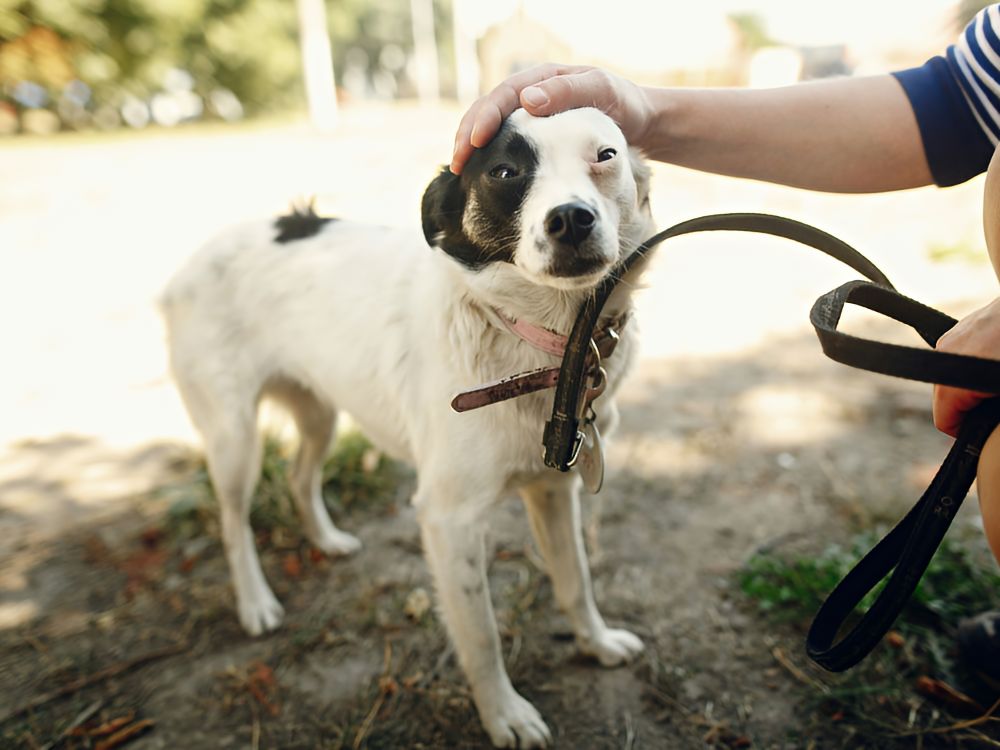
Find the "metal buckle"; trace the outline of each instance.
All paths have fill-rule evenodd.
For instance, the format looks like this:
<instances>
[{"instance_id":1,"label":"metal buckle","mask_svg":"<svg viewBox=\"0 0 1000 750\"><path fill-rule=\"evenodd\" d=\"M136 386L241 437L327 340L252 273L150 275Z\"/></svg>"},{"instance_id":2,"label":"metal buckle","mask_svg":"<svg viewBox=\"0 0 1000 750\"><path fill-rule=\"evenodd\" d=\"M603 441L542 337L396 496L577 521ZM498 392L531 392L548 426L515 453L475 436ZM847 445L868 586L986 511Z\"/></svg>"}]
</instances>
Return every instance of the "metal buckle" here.
<instances>
[{"instance_id":1,"label":"metal buckle","mask_svg":"<svg viewBox=\"0 0 1000 750\"><path fill-rule=\"evenodd\" d=\"M595 383L586 388L585 398L588 405L594 400L603 394L607 386L607 375L606 370L602 367L598 367L594 373Z\"/></svg>"},{"instance_id":2,"label":"metal buckle","mask_svg":"<svg viewBox=\"0 0 1000 750\"><path fill-rule=\"evenodd\" d=\"M572 468L576 464L579 457L580 451L585 440L585 435L581 430L577 430L572 453L571 456L566 465L568 468Z\"/></svg>"},{"instance_id":3,"label":"metal buckle","mask_svg":"<svg viewBox=\"0 0 1000 750\"><path fill-rule=\"evenodd\" d=\"M601 367L602 359L599 347L593 338L591 338L589 344L590 354L594 357L593 367Z\"/></svg>"},{"instance_id":4,"label":"metal buckle","mask_svg":"<svg viewBox=\"0 0 1000 750\"><path fill-rule=\"evenodd\" d=\"M603 335L600 336L601 340L597 347L603 350L604 357L610 357L614 352L620 340L620 336L616 330L609 326L602 331Z\"/></svg>"}]
</instances>

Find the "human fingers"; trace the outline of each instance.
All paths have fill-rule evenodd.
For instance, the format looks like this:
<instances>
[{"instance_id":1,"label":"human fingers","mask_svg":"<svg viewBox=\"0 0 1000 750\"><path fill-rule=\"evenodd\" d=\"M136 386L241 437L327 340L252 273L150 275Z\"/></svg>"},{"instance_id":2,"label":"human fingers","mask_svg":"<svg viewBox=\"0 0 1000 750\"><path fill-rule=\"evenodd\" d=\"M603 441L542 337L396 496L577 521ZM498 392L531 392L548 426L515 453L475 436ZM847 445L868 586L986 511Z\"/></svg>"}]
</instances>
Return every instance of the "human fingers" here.
<instances>
[{"instance_id":1,"label":"human fingers","mask_svg":"<svg viewBox=\"0 0 1000 750\"><path fill-rule=\"evenodd\" d=\"M521 105L534 115L545 116L580 107L595 107L609 116L618 124L626 138L632 144L641 145L653 114L650 103L640 87L630 81L598 68L589 68L570 73L554 76L524 89L520 96Z\"/></svg>"},{"instance_id":2,"label":"human fingers","mask_svg":"<svg viewBox=\"0 0 1000 750\"><path fill-rule=\"evenodd\" d=\"M527 87L521 93L521 104L533 114L546 115L581 107L595 106L605 109L617 105L617 97L614 87L614 82L610 75L600 69L589 69L569 74L554 76Z\"/></svg>"},{"instance_id":3,"label":"human fingers","mask_svg":"<svg viewBox=\"0 0 1000 750\"><path fill-rule=\"evenodd\" d=\"M935 347L938 352L993 358L1000 349L1000 298L979 309L964 318L938 340ZM955 437L966 414L985 399L994 395L949 386L935 385L932 405L935 426L943 432Z\"/></svg>"},{"instance_id":4,"label":"human fingers","mask_svg":"<svg viewBox=\"0 0 1000 750\"><path fill-rule=\"evenodd\" d=\"M984 393L935 384L932 405L933 418L935 426L940 431L953 437L957 437L960 426L966 414L991 395Z\"/></svg>"},{"instance_id":5,"label":"human fingers","mask_svg":"<svg viewBox=\"0 0 1000 750\"><path fill-rule=\"evenodd\" d=\"M511 76L475 102L463 116L457 130L452 161L450 167L452 173L459 174L475 149L485 146L497 132L504 119L520 106L520 95L523 89L553 76L584 69L580 66L567 66L551 63L534 67Z\"/></svg>"}]
</instances>

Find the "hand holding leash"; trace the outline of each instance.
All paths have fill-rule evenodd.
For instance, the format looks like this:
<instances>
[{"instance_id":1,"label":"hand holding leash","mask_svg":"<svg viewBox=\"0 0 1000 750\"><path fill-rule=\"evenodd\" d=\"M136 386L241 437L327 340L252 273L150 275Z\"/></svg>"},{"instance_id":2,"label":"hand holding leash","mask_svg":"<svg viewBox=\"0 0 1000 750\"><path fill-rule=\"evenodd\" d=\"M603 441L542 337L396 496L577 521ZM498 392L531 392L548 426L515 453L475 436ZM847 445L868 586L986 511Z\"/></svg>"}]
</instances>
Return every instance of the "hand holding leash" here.
<instances>
[{"instance_id":1,"label":"hand holding leash","mask_svg":"<svg viewBox=\"0 0 1000 750\"><path fill-rule=\"evenodd\" d=\"M1000 297L989 304L964 318L939 339L935 348L941 352L989 358L997 358L1000 353ZM957 437L961 423L966 415L991 394L967 390L944 385L936 384L934 388L933 411L935 424L938 429L953 437Z\"/></svg>"},{"instance_id":2,"label":"hand holding leash","mask_svg":"<svg viewBox=\"0 0 1000 750\"><path fill-rule=\"evenodd\" d=\"M618 280L644 255L666 239L693 232L720 230L755 231L784 237L815 248L845 263L872 280L848 282L816 300L809 316L826 355L838 362L870 371L981 393L984 399L963 420L956 442L921 499L884 539L870 551L831 593L815 617L807 638L807 652L818 664L831 671L844 671L862 660L882 639L915 589L974 480L982 447L1000 422L1000 399L986 398L987 394L1000 392L1000 361L941 351L902 346L860 338L837 330L845 305L857 304L913 327L930 346L935 346L957 324L953 318L899 294L876 266L847 244L813 227L781 217L758 214L725 214L697 218L671 227L648 240L621 263L583 304L565 348L552 414L544 432L545 464L564 472L576 464L592 422L586 419L593 379L592 334L602 308ZM839 631L865 596L887 577L887 584L860 622L838 641ZM993 342L975 319L950 337L955 346L982 339ZM979 319L989 321L1000 305L986 307Z\"/></svg>"}]
</instances>

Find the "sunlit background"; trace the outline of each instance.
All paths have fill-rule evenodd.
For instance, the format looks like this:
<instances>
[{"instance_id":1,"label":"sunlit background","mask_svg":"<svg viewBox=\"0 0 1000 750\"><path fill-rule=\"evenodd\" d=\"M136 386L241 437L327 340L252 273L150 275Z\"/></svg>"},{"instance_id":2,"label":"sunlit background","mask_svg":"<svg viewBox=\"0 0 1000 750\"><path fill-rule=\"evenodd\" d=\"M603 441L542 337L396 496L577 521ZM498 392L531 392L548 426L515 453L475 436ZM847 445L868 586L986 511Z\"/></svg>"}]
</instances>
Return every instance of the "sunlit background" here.
<instances>
[{"instance_id":1,"label":"sunlit background","mask_svg":"<svg viewBox=\"0 0 1000 750\"><path fill-rule=\"evenodd\" d=\"M948 45L982 2L842 2L833 7L775 0L680 3L540 1L356 0L337 2L270 0L0 0L0 308L5 356L0 375L1 502L60 524L74 515L52 514L52 497L17 479L37 471L62 472L73 486L73 510L124 496L156 480L145 465L131 475L115 462L116 451L174 438L193 443L194 435L166 374L156 295L178 263L214 232L243 218L278 213L298 197L315 196L321 211L384 224L417 224L420 193L439 164L449 161L454 131L465 104L516 70L547 60L599 64L650 85L773 86L832 75L874 74L916 65ZM843 236L883 264L898 285L928 302L966 302L991 293L995 281L982 259L979 180L958 188L866 197L821 195L658 166L653 211L661 226L696 215L727 210L763 210L795 216ZM802 327L809 300L843 275L829 263L760 238L710 238L679 242L662 253L642 300L646 357L723 355ZM725 313L747 277L777 278L776 289L731 320ZM43 450L47 441L64 435L86 436L86 451Z\"/></svg>"},{"instance_id":2,"label":"sunlit background","mask_svg":"<svg viewBox=\"0 0 1000 750\"><path fill-rule=\"evenodd\" d=\"M983 3L970 0L843 0L837 3L748 0L688 2L543 0L0 0L0 590L23 591L26 580L8 554L135 503L171 473L177 445L189 449L198 443L168 377L156 297L175 268L213 233L244 218L281 213L294 199L313 196L321 213L419 229L419 196L439 165L449 162L455 129L465 106L513 72L546 60L601 65L644 84L668 86L780 86L817 78L883 73L913 66L944 50ZM804 335L810 301L854 275L799 248L764 238L714 236L679 240L661 249L639 302L644 355L630 400L641 399L677 373L697 374L738 357L775 364L774 344ZM876 196L825 195L656 165L652 209L660 227L709 212L767 211L807 221L846 239L881 265L902 291L958 315L995 296L996 282L985 256L981 227L981 178L948 190L930 188ZM782 469L795 464L795 451L849 434L839 395L796 379L747 387L726 417L743 440L777 448ZM629 438L628 414L613 461L633 461L637 471L691 470L710 465L669 435L650 430ZM0 598L0 628L16 626L39 614L37 601L21 595ZM707 394L692 413L718 416ZM912 391L919 414L929 413L922 391Z\"/></svg>"}]
</instances>

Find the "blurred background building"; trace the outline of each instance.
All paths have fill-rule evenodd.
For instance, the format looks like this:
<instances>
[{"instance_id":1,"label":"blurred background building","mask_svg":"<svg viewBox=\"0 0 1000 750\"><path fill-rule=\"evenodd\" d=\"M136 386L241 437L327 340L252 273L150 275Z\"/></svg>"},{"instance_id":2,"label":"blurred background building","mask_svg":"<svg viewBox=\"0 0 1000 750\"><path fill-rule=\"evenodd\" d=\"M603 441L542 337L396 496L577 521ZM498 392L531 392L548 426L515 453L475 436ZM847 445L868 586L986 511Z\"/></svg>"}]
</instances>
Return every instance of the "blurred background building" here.
<instances>
[{"instance_id":1,"label":"blurred background building","mask_svg":"<svg viewBox=\"0 0 1000 750\"><path fill-rule=\"evenodd\" d=\"M818 24L814 6L785 0L718 0L700 3L651 3L629 0L609 4L561 0L330 0L0 0L0 134L172 126L198 120L232 121L282 111L306 111L308 95L316 124L331 127L337 101L453 98L465 102L517 70L548 59L602 65L646 83L693 85L778 85L813 77L878 72L918 63L944 47L984 2L944 0L867 2L845 0Z\"/></svg>"}]
</instances>

